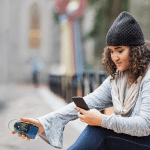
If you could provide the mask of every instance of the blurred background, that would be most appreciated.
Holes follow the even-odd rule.
[[[67,9],[65,5],[61,8],[62,7],[55,7],[57,0],[12,0],[14,1],[6,0],[0,0],[0,69],[1,78],[0,79],[0,83],[19,82],[32,82],[32,72],[31,61],[32,57],[36,56],[40,61],[41,67],[40,72],[40,82],[47,82],[47,77],[49,73],[56,73],[60,69],[62,57],[61,53],[65,49],[62,49],[62,33],[65,32],[61,24],[63,24],[59,18],[62,12],[67,14],[67,12],[60,9]],[[106,45],[106,34],[109,28],[115,19],[121,11],[127,11],[131,13],[137,20],[140,24],[144,33],[146,39],[150,39],[149,37],[150,29],[150,20],[149,22],[150,14],[150,0],[116,0],[85,0],[87,4],[83,4],[82,8],[79,11],[80,14],[76,14],[75,19],[79,19],[80,33],[82,45],[82,52],[84,64],[84,70],[89,70],[96,71],[100,70],[101,60],[103,49]],[[74,15],[72,11],[68,16]],[[66,0],[61,0],[65,2],[70,3]],[[74,7],[80,7],[79,5]],[[84,9],[84,12],[81,11]],[[74,10],[75,12],[78,10]],[[68,43],[70,42],[68,39]]]
[[[22,115],[25,117],[29,117],[36,118],[52,111],[52,103],[47,103],[44,99],[52,100],[54,94],[60,100],[59,103],[62,101],[66,102],[64,105],[71,102],[71,96],[83,96],[91,92],[102,83],[106,76],[101,67],[101,62],[103,50],[106,45],[106,34],[116,17],[123,11],[128,11],[134,16],[139,23],[144,33],[145,39],[150,40],[150,0],[0,0],[0,94],[0,109],[1,115],[0,120],[4,120],[0,123],[2,128],[0,138],[6,137],[6,132],[7,124],[11,119],[18,118]],[[4,143],[0,143],[0,149],[35,149],[40,150],[45,143],[41,147],[27,146],[25,142],[23,147],[16,146],[20,139],[12,137],[3,139]],[[68,131],[66,134],[66,139],[65,150],[79,136],[80,132],[72,134],[72,141],[67,143],[67,139],[70,135],[69,129],[73,127],[69,127]],[[8,141],[13,143],[8,146]],[[9,130],[7,134],[11,134]],[[56,102],[55,105],[59,104],[53,99]]]

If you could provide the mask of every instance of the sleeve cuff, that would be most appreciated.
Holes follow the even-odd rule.
[[[114,115],[116,114],[113,114],[109,116],[108,116],[104,114],[103,113],[102,120],[102,126],[103,128],[112,129],[114,125]]]
[[[42,126],[43,126],[44,130],[44,134],[43,132],[39,135],[44,141],[53,146],[57,148],[62,148],[63,146],[63,135],[64,125],[56,118],[58,117],[51,117],[54,118],[48,121],[48,119],[47,121],[44,115],[43,117],[37,118]],[[49,114],[52,115],[54,114]]]

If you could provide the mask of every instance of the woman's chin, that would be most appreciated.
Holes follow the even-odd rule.
[[[127,69],[121,68],[116,68],[121,72],[129,70]]]
[[[120,72],[125,71],[123,69],[119,68],[117,68]]]

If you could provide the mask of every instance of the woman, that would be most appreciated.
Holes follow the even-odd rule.
[[[63,131],[66,123],[79,117],[81,121],[88,124],[84,131],[82,133],[77,140],[68,150],[94,150],[106,148],[110,143],[106,144],[108,137],[115,137],[119,143],[119,139],[126,140],[139,144],[150,146],[150,125],[150,71],[149,67],[150,57],[150,53],[147,49],[145,43],[143,33],[138,23],[131,14],[126,12],[122,12],[116,19],[107,34],[107,46],[105,49],[103,56],[103,65],[105,69],[110,76],[104,81],[102,85],[97,88],[94,92],[84,97],[84,99],[91,110],[87,111],[77,107],[72,103],[57,111],[46,115],[37,119],[27,119],[21,118],[22,121],[30,122],[39,126],[40,128],[39,133],[38,131],[39,136],[52,145],[61,149],[62,143]],[[115,114],[108,116],[97,111],[106,108],[114,106]],[[22,138],[26,138],[23,135]]]

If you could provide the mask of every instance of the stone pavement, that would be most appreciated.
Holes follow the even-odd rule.
[[[57,150],[57,148],[55,148],[45,142],[40,138],[36,136],[36,139],[29,142],[18,137],[17,134],[13,135],[12,135],[10,130],[8,128],[8,124],[10,120],[15,119],[19,119],[20,117],[31,118],[37,118],[53,111],[62,107],[67,104],[63,101],[63,100],[57,97],[51,92],[50,91],[46,85],[42,85],[38,88],[33,88],[35,87],[31,84],[19,84],[12,83],[14,84],[0,85],[0,150]],[[81,123],[78,119],[76,122],[73,121],[67,124],[64,131],[63,140],[63,149],[61,150],[65,150],[74,143],[86,125],[86,124]]]

